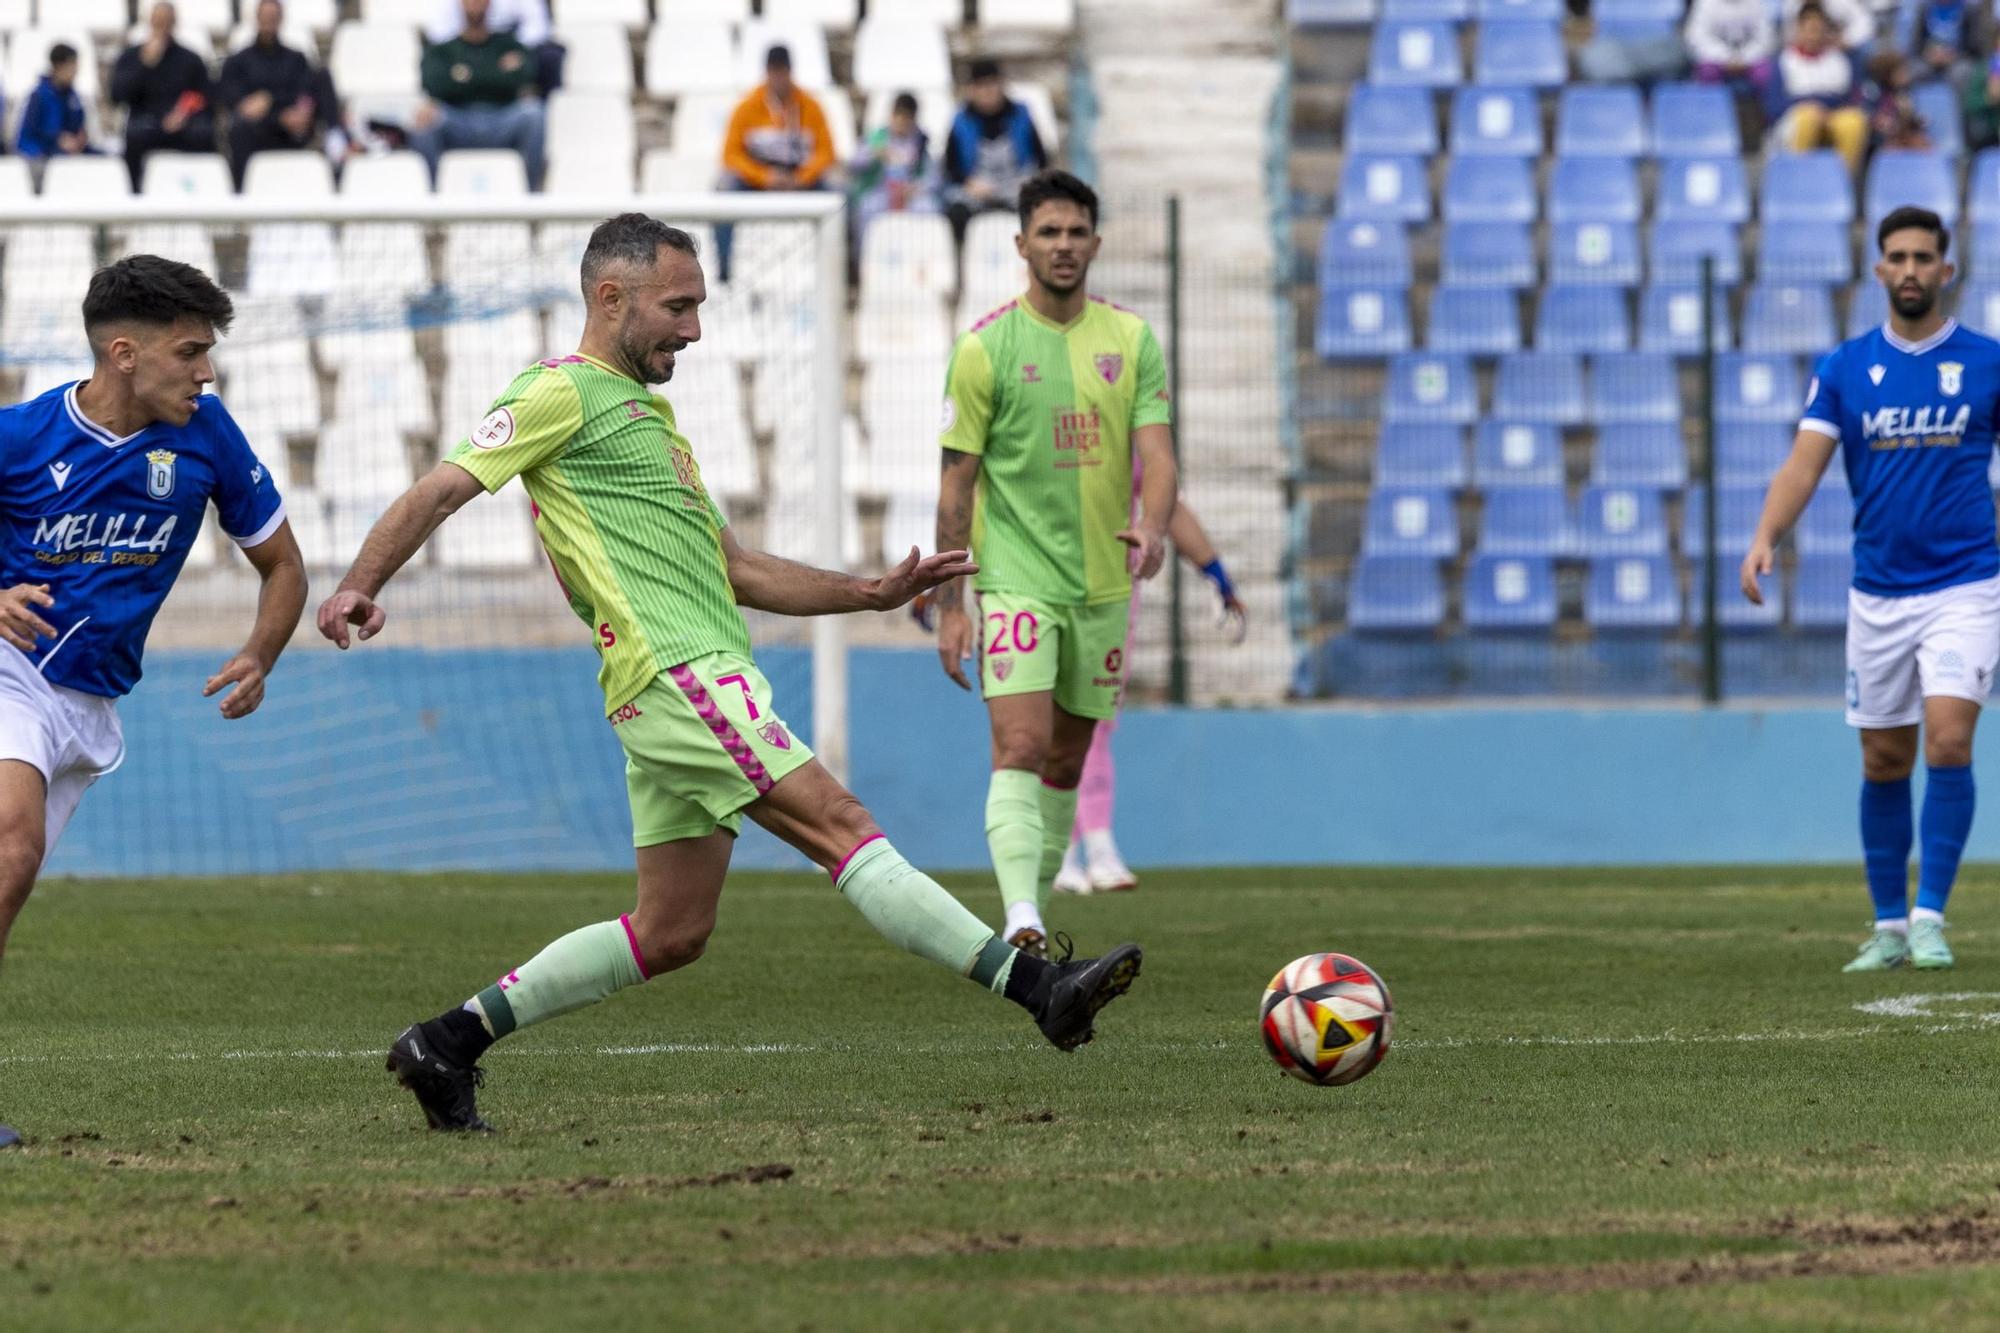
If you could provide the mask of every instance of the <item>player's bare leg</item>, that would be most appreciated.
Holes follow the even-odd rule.
[[[893,848],[863,805],[815,759],[783,777],[745,813],[828,871],[838,890],[889,942],[962,975],[1026,1008],[1052,1043],[1067,1051],[1092,1039],[1096,1012],[1126,990],[1138,973],[1142,955],[1137,945],[1121,945],[1099,958],[1046,962],[996,939],[993,932],[937,883],[913,867]]]
[[[1976,795],[1971,765],[1973,739],[1981,710],[1978,702],[1951,696],[1926,696],[1923,742],[1927,781],[1918,830],[1921,851],[1917,893],[1909,922],[1910,962],[1919,969],[1949,969],[1956,962],[1945,939],[1944,915],[1975,814]]]
[[[1868,728],[1860,731],[1864,776],[1860,816],[1866,872],[1875,915],[1873,932],[1844,970],[1856,972],[1889,970],[1909,961],[1908,863],[1913,837],[1909,779],[1918,751],[1919,731],[1915,725],[1890,728]]]
[[[1047,836],[1043,818],[1043,776],[1054,742],[1057,710],[1050,690],[989,698],[987,702],[991,734],[992,770],[985,813],[985,831],[1005,913],[1003,933],[1008,943],[1041,957],[1047,954],[1044,884],[1053,879],[1053,866],[1045,879],[1041,870]],[[1070,785],[1073,818],[1074,781]]]
[[[10,929],[32,890],[43,859],[46,815],[45,784],[41,773],[31,765],[17,760],[0,761],[0,957],[4,957],[5,946]],[[21,1143],[17,1132],[0,1123],[0,1150]]]

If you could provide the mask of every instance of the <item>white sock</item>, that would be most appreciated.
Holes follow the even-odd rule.
[[[1944,920],[1944,914],[1937,910],[1920,907],[1916,907],[1911,911],[1910,918],[1911,922],[1922,921],[1933,921],[1942,924]]]
[[[1092,864],[1122,864],[1122,859],[1111,830],[1107,828],[1086,831],[1083,838],[1084,848]]]
[[[1047,934],[1037,906],[1034,902],[1017,902],[1008,905],[1004,929],[1002,933],[1003,939],[1011,937],[1023,928],[1029,928]]]
[[[1068,847],[1063,862],[1062,869],[1064,873],[1077,874],[1083,873],[1086,867],[1081,844],[1073,838]]]
[[[1886,930],[1907,935],[1909,928],[1909,918],[1904,917],[1896,918],[1879,918],[1873,923],[1876,930]]]

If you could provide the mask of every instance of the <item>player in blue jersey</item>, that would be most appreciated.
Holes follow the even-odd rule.
[[[0,411],[0,837],[0,954],[40,870],[87,787],[120,764],[125,751],[114,702],[138,682],[147,631],[200,532],[211,499],[225,531],[239,543],[262,580],[255,621],[246,643],[204,685],[226,719],[247,716],[262,702],[265,680],[297,624],[306,596],[305,568],[272,479],[218,399],[202,395],[214,377],[208,353],[233,316],[231,299],[205,275],[183,263],[140,254],[94,273],[83,303],[83,321],[95,361],[92,377]]]
[[[1770,486],[1753,543],[1739,571],[1743,593],[1761,605],[1760,577],[1772,569],[1774,548],[1803,512],[1836,448],[1841,451],[1854,504],[1853,570],[1846,643],[1848,724],[1860,730],[1864,776],[1859,820],[1875,929],[1845,971],[1876,971],[1911,963],[1920,968],[1949,968],[1955,961],[1944,937],[1944,912],[1973,819],[1972,740],[2000,653],[2000,556],[1988,470],[2000,417],[2000,342],[1962,328],[1939,309],[1939,293],[1953,278],[1948,233],[1936,213],[1906,206],[1879,224],[1877,276],[1887,288],[1891,313],[1885,326],[1839,345],[1818,363],[1791,453]],[[1911,780],[1921,728],[1927,773],[1915,909],[1908,903],[1908,862],[1913,839]]]

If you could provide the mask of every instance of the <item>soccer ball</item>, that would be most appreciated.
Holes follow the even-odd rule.
[[[1388,988],[1377,974],[1357,959],[1340,953],[1316,953],[1296,959],[1271,979],[1259,1008],[1260,1032],[1268,1051],[1284,1073],[1323,1087],[1355,1082],[1373,1070],[1389,1052],[1394,1011]]]

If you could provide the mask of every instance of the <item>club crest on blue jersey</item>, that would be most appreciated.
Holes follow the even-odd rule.
[[[173,493],[175,477],[174,467],[176,455],[173,451],[162,449],[147,453],[148,468],[147,489],[150,496],[156,499],[168,499]]]
[[[1958,362],[1940,362],[1937,367],[1940,393],[1949,396],[1955,396],[1960,393],[1962,386],[1963,364]]]

